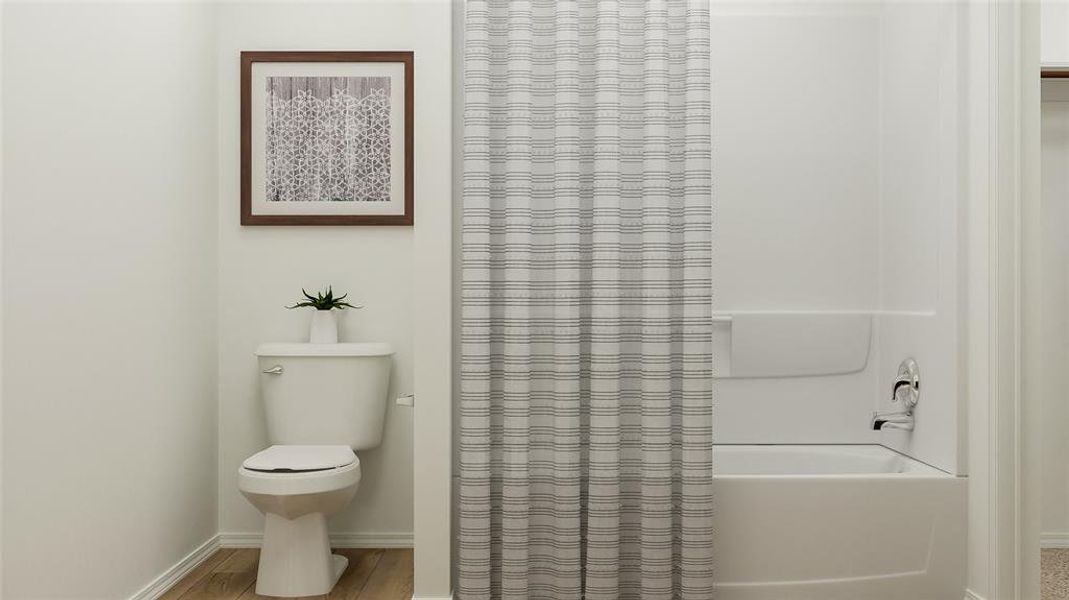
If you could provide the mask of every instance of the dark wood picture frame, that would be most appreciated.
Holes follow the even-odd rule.
[[[319,225],[326,226],[349,225],[380,225],[411,226],[414,221],[413,155],[414,149],[414,55],[412,51],[242,51],[241,55],[240,88],[241,109],[240,121],[241,149],[240,166],[241,188],[241,225]],[[262,62],[291,63],[329,62],[359,62],[402,63],[404,67],[404,173],[404,214],[380,215],[260,215],[252,214],[252,117],[251,113],[253,64]]]

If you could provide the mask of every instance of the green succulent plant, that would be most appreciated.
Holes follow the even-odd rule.
[[[364,307],[361,305],[354,305],[344,301],[348,294],[344,294],[338,297],[334,297],[332,289],[329,285],[325,292],[319,292],[314,296],[310,294],[302,288],[302,292],[305,299],[285,308],[292,309],[306,307],[312,307],[318,310],[327,311],[334,309],[342,309],[349,308],[358,309]]]

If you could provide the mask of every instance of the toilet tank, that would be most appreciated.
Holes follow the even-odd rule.
[[[387,343],[347,343],[325,344],[295,343],[266,343],[256,349],[260,373],[261,392],[265,408],[269,443],[286,445],[327,444],[347,445],[356,450],[367,450],[381,444],[393,351]]]

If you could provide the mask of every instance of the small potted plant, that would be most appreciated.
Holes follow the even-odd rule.
[[[332,289],[329,285],[325,292],[319,292],[314,297],[302,288],[302,292],[305,298],[291,306],[285,307],[289,309],[308,307],[316,308],[311,321],[309,343],[334,343],[338,342],[337,324],[333,310],[335,309],[342,310],[347,308],[358,309],[363,305],[353,305],[344,301],[348,294],[344,294],[338,297],[334,297]]]

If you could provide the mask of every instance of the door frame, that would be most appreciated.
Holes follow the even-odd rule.
[[[965,361],[969,408],[968,429],[970,491],[969,598],[1032,600],[1039,597],[1039,393],[1042,380],[1035,354],[1041,323],[1037,312],[1022,310],[1035,290],[1041,248],[1038,234],[1040,221],[1039,168],[1039,3],[1032,0],[971,0],[969,8],[970,51],[968,124],[967,128],[970,249]]]

